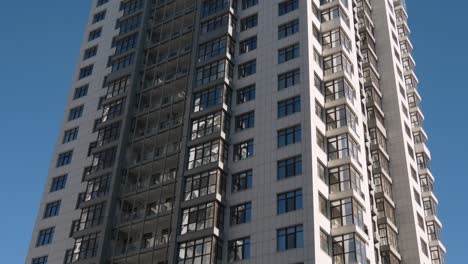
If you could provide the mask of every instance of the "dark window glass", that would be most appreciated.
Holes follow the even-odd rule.
[[[246,87],[237,90],[237,104],[240,104],[245,103],[249,101],[251,101],[255,99],[255,84],[253,84]]]
[[[80,98],[86,96],[88,91],[88,85],[85,85],[75,88],[74,93],[73,99],[75,100]]]
[[[246,9],[250,7],[254,6],[258,4],[258,0],[242,0],[241,7],[242,9]]]
[[[252,139],[234,145],[234,161],[237,161],[246,159],[254,155],[254,143],[253,139]]]
[[[237,192],[245,190],[252,188],[252,174],[253,176],[252,170],[249,170],[238,173],[232,175],[232,181],[231,188],[232,192]]]
[[[44,229],[39,231],[38,237],[36,243],[36,247],[42,246],[45,245],[52,243],[53,238],[55,230],[55,227],[51,227],[51,228]]]
[[[296,97],[291,98],[281,101],[278,102],[278,118],[279,118],[293,114],[301,111],[301,107],[300,96],[296,96]]]
[[[239,43],[239,53],[242,54],[243,54],[256,49],[257,47],[257,36],[255,36],[244,40]]]
[[[250,238],[241,238],[243,239],[232,240],[234,241],[229,241],[228,246],[228,262],[231,262],[243,260],[250,259]]]
[[[246,203],[234,206],[231,207],[230,212],[230,224],[233,225],[245,223],[249,223],[251,220],[251,204],[252,203],[248,202]]]
[[[246,113],[236,116],[235,119],[235,130],[237,131],[241,131],[249,128],[253,128],[255,124],[255,115],[254,111]]]
[[[283,63],[287,61],[292,60],[298,57],[299,57],[299,44],[297,43],[290,46],[283,48],[278,51],[278,63]]]
[[[257,26],[258,22],[258,16],[259,15],[255,14],[241,20],[240,30],[243,31],[244,31]]]
[[[40,257],[32,259],[32,264],[47,264],[48,262],[48,256],[43,256],[41,257]]]
[[[73,151],[67,151],[69,152],[60,153],[58,157],[56,167],[59,167],[64,166],[70,164],[72,159]]]
[[[239,65],[238,70],[238,77],[239,79],[242,78],[252,75],[256,73],[256,60],[253,60]]]
[[[52,183],[51,185],[50,192],[54,192],[65,188],[66,183],[67,179],[67,175],[65,174],[66,175],[59,176],[52,179]]]
[[[88,36],[88,41],[91,41],[96,39],[100,37],[102,29],[100,28],[97,29],[92,31],[91,31]]]
[[[97,13],[93,16],[93,20],[92,23],[96,23],[104,19],[106,14],[106,13],[105,9],[104,11],[102,11],[98,13]]]
[[[280,130],[277,133],[277,143],[278,147],[281,147],[296,143],[301,142],[301,125],[298,125],[291,127]]]
[[[76,139],[78,135],[78,128],[74,128],[72,129],[66,130],[64,133],[64,135],[62,143],[67,143]]]
[[[281,160],[277,162],[277,177],[278,179],[282,179],[297,176],[301,174],[302,174],[302,163],[301,156],[297,156],[295,157],[290,158],[283,160]]]
[[[278,27],[278,39],[281,39],[287,37],[296,33],[299,32],[299,19],[295,19],[295,20],[289,22]]]
[[[300,83],[300,71],[299,69],[295,69],[278,75],[278,90],[280,90],[296,85]]]
[[[293,11],[299,8],[299,1],[297,0],[287,0],[280,3],[279,4],[279,10],[278,15],[280,16]]]
[[[277,230],[277,251],[284,251],[296,248],[303,248],[303,238],[303,226],[301,225],[296,225],[298,226],[293,226],[280,229]]]
[[[90,65],[80,69],[79,76],[78,78],[81,79],[85,78],[89,76],[93,73],[93,66],[95,65]]]
[[[59,214],[61,202],[60,200],[56,200],[58,201],[51,202],[46,204],[45,211],[44,209],[44,214],[43,218],[47,218],[51,217],[56,216]]]
[[[302,190],[298,189],[300,190],[296,190],[278,194],[277,197],[277,210],[278,214],[282,214],[300,209],[302,209],[303,205]]]

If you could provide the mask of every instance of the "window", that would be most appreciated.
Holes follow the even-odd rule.
[[[196,69],[196,85],[200,86],[209,83],[218,79],[226,77],[225,72],[229,78],[232,78],[233,72],[232,64],[227,60],[219,60],[203,66]]]
[[[419,193],[416,189],[413,189],[414,194],[414,198],[417,203],[417,204],[421,206],[421,197]]]
[[[119,33],[119,35],[122,35],[134,30],[141,26],[142,18],[142,14],[137,14],[139,15],[133,16],[131,17],[126,19],[120,20],[116,23],[116,29],[118,29]]]
[[[43,256],[41,257],[40,257],[32,259],[32,264],[47,264],[48,262],[48,256]]]
[[[72,159],[73,151],[66,151],[68,152],[60,153],[57,160],[57,162],[56,167],[59,167],[64,166],[70,164]]]
[[[278,63],[283,63],[287,61],[292,60],[298,57],[299,57],[299,44],[297,43],[290,46],[283,48],[278,51]]]
[[[302,191],[303,190],[300,189],[296,190],[283,193],[278,194],[277,197],[277,212],[278,214],[282,214],[293,211],[297,210],[302,209],[303,205],[302,195]]]
[[[348,134],[344,134],[329,138],[328,139],[327,149],[328,151],[328,161],[333,160],[351,157],[357,160],[359,155],[360,147],[358,143]]]
[[[111,72],[115,72],[123,69],[133,64],[135,55],[133,53],[120,58],[119,58],[112,62],[111,67]]]
[[[214,106],[222,104],[223,102],[229,105],[230,97],[228,88],[225,85],[222,84],[194,93],[193,98],[193,104],[192,111],[197,112],[205,110]]]
[[[441,240],[441,227],[434,221],[427,221],[427,232],[429,239],[429,241],[440,240]]]
[[[244,40],[239,43],[239,53],[242,54],[249,52],[256,49],[257,47],[257,36],[255,36]]]
[[[259,15],[255,14],[241,20],[240,25],[240,31],[244,31],[257,26],[258,22],[258,16]]]
[[[317,117],[319,117],[322,122],[325,122],[325,111],[322,105],[316,100],[315,103],[315,113]]]
[[[225,0],[204,0],[202,4],[202,17],[204,17],[217,12],[224,9],[229,7],[229,1]]]
[[[250,7],[254,6],[258,4],[258,0],[242,0],[241,7],[242,9],[246,9]]]
[[[97,29],[92,31],[91,31],[88,36],[88,41],[91,41],[96,39],[100,37],[102,29],[100,28]]]
[[[218,16],[217,17],[204,21],[206,22],[202,22],[200,26],[200,30],[202,34],[205,33],[211,32],[220,28],[227,26],[230,21],[235,29],[235,23],[236,23],[235,19],[230,16],[229,14],[224,14],[226,15]]]
[[[277,143],[278,147],[281,147],[296,143],[301,142],[301,125],[298,125],[291,127],[280,130],[277,133]]]
[[[321,149],[325,152],[326,152],[326,139],[324,135],[318,130],[316,132],[316,142],[317,144],[320,148]]]
[[[238,77],[239,79],[242,78],[252,75],[256,73],[256,60],[252,60],[238,66]]]
[[[78,127],[71,129],[65,131],[62,143],[67,143],[76,139],[78,135]]]
[[[102,222],[104,216],[105,208],[105,202],[93,205],[88,207],[82,208],[80,217],[78,230],[83,230],[87,228],[89,228],[100,225]]]
[[[432,262],[432,263],[437,264],[446,264],[445,252],[440,248],[436,246],[437,247],[430,247],[430,251]]]
[[[233,205],[230,209],[230,224],[233,225],[248,223],[251,221],[251,204],[252,203],[249,202],[241,204],[234,206]]]
[[[328,255],[330,254],[330,238],[328,234],[324,231],[321,228],[320,233],[320,246],[323,251]]]
[[[118,40],[114,40],[112,43],[112,47],[115,48],[115,55],[119,55],[124,53],[136,47],[136,46],[138,39],[138,33],[136,33],[129,36],[122,38]]]
[[[49,227],[51,228],[44,229],[39,231],[38,238],[37,237],[36,247],[42,246],[45,245],[52,243],[53,238],[55,230],[55,227]]]
[[[328,172],[329,178],[330,189],[330,193],[344,192],[350,190],[354,190],[359,193],[361,192],[361,187],[362,177],[359,173],[353,166],[349,165],[343,165],[338,167],[330,168]]]
[[[333,263],[367,263],[366,248],[366,242],[357,235],[355,234],[345,234],[347,235],[337,236],[333,237],[332,241],[333,255]]]
[[[235,117],[235,130],[237,131],[241,131],[249,128],[253,128],[255,123],[255,115],[254,111],[253,111],[239,115]]]
[[[106,13],[105,9],[104,11],[102,11],[98,13],[96,13],[93,17],[92,24],[93,22],[93,24],[98,22],[104,19],[106,14]]]
[[[361,205],[356,202],[353,198],[347,198],[342,200],[331,201],[330,205],[331,217],[331,224],[332,228],[342,227],[349,225],[355,225],[360,227],[364,232],[364,219],[363,221],[364,210]]]
[[[249,170],[238,173],[232,175],[231,191],[233,192],[237,192],[249,189],[253,188],[252,187],[252,177],[253,173],[252,170]]]
[[[350,52],[351,48],[351,42],[350,40],[340,28],[339,28],[326,32],[325,31],[322,35],[322,41],[323,49],[330,49],[342,46],[349,50]]]
[[[278,75],[278,90],[280,90],[296,85],[300,83],[300,71],[299,69],[295,69]]]
[[[220,132],[222,127],[224,132],[228,132],[225,126],[222,125],[223,112],[217,112],[202,117],[194,120],[192,120],[191,129],[191,140],[199,138],[215,133]],[[224,120],[227,125],[229,120]]]
[[[99,233],[91,233],[93,234],[86,235],[75,239],[75,243],[73,249],[67,250],[65,258],[65,263],[70,263],[89,258],[95,257],[97,254],[98,245],[99,237]]]
[[[423,238],[420,238],[421,245],[421,249],[426,256],[428,256],[428,248],[427,244]]]
[[[194,199],[208,195],[216,192],[218,177],[220,177],[220,170],[212,170],[210,171],[202,172],[202,173],[187,177],[184,180],[184,201],[186,201]]]
[[[226,51],[228,48],[231,55],[234,51],[234,44],[233,40],[229,37],[225,36],[222,36],[222,37],[211,40],[200,45],[199,44],[198,61],[201,62],[207,60],[211,58],[219,55],[226,54]]]
[[[277,164],[277,177],[278,179],[282,179],[297,176],[302,174],[302,161],[301,156],[297,156],[295,157],[294,157],[278,161]]]
[[[425,153],[421,152],[420,153],[416,153],[416,157],[419,169],[421,170],[426,169],[430,169],[430,160],[428,156]]]
[[[76,206],[75,204],[75,209],[79,209],[81,205],[85,200],[86,193],[84,192],[80,192],[77,197]]]
[[[181,234],[185,234],[191,232],[198,231],[209,228],[213,227],[214,223],[215,215],[215,203],[213,202],[202,204],[188,208],[183,209],[182,213]],[[222,219],[222,214],[220,214],[220,219]]]
[[[325,198],[320,192],[319,195],[319,209],[322,214],[327,218],[329,218],[329,210],[328,208],[329,204],[327,198]]]
[[[330,21],[336,19],[342,18],[349,27],[349,19],[346,15],[346,12],[343,11],[340,6],[334,6],[334,7],[327,9],[323,10],[321,16],[321,22],[325,22]]]
[[[341,79],[336,79],[332,81],[327,82],[326,81],[324,85],[325,91],[325,98],[326,102],[330,102],[344,97],[348,98],[351,102],[354,102],[355,95],[355,91],[353,87],[343,78],[339,78]]]
[[[214,162],[220,161],[224,162],[227,158],[227,148],[225,143],[221,140],[212,140],[214,141],[207,142],[190,148],[189,151],[188,169],[192,169]]]
[[[319,160],[317,160],[317,172],[319,177],[324,183],[328,183],[328,175],[327,170],[324,164]]]
[[[326,110],[326,124],[327,130],[331,130],[347,126],[351,127],[355,132],[356,130],[357,122],[357,118],[355,114],[351,111],[349,107],[345,105],[340,105]]]
[[[237,104],[240,104],[245,103],[251,101],[255,99],[255,84],[253,84],[246,87],[237,90]]]
[[[353,66],[350,61],[343,53],[339,52],[329,56],[324,57],[323,60],[323,66],[324,74],[327,75],[343,71],[348,72],[346,73],[352,74],[354,70],[353,71]]]
[[[44,209],[44,214],[43,218],[47,218],[55,216],[57,216],[59,213],[61,202],[60,200],[56,200],[58,201],[51,202],[46,204],[45,211]]]
[[[280,39],[285,38],[298,32],[299,32],[299,19],[295,19],[295,20],[289,22],[285,24],[280,25],[278,28],[278,39]]]
[[[101,197],[107,194],[109,186],[109,180],[110,178],[108,174],[87,181],[87,185],[86,190],[84,197],[84,201],[88,201],[96,198]]]
[[[206,263],[211,263],[214,257],[216,263],[221,263],[220,259],[222,258],[222,244],[217,241],[215,237],[206,237],[200,239],[184,242],[179,244],[178,255],[178,264]]]
[[[234,161],[237,161],[246,159],[252,156],[253,156],[254,152],[253,138],[249,140],[245,141],[234,145]]]
[[[93,66],[95,65],[91,65],[87,66],[83,68],[81,68],[79,74],[79,78],[77,79],[81,79],[80,80],[87,77],[91,75],[93,71]]]
[[[67,174],[59,176],[58,177],[54,177],[52,180],[51,189],[50,187],[50,192],[54,192],[65,188],[66,183],[67,179]]]
[[[77,88],[76,87],[74,91],[73,100],[74,100],[78,99],[87,95],[88,89],[88,85],[84,85],[82,86],[81,86]]]
[[[98,7],[108,2],[110,0],[97,0],[96,8],[97,7]]]
[[[281,118],[301,111],[301,107],[300,96],[295,97],[284,100],[278,102],[278,118]]]
[[[296,225],[298,226],[293,226],[280,229],[277,230],[277,250],[280,251],[284,251],[296,248],[303,248],[303,226],[301,225]]]
[[[83,60],[85,60],[95,56],[97,53],[97,51],[98,47],[96,46],[89,48],[84,51]]]
[[[278,15],[280,16],[293,11],[299,8],[299,1],[297,0],[287,0],[280,3],[279,2],[278,9],[279,7]]]
[[[83,105],[70,109],[68,117],[68,121],[74,120],[80,118],[83,112],[84,106],[85,105]]]
[[[241,260],[250,259],[250,238],[241,238],[243,239],[238,239],[230,241],[229,240],[228,247],[228,262],[240,261]]]
[[[437,203],[430,197],[424,197],[423,200],[423,205],[425,213],[425,216],[430,216],[432,215],[437,216],[438,212],[438,210]]]

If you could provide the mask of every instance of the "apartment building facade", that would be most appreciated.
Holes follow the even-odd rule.
[[[153,263],[318,263],[323,264],[372,263],[445,264],[445,250],[440,237],[442,225],[437,215],[437,199],[434,194],[434,178],[430,171],[430,153],[427,147],[416,77],[405,4],[402,0],[94,0],[68,103],[34,230],[26,263],[103,263],[122,264]]]

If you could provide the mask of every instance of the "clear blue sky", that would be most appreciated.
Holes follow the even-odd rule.
[[[69,89],[91,0],[15,0],[3,2],[0,8],[0,31],[2,35],[0,42],[0,156],[1,172],[0,197],[2,212],[0,218],[0,254],[2,263],[15,264],[24,262],[43,187]],[[456,0],[446,5],[438,1],[407,0],[418,74],[426,119],[425,126],[430,137],[429,146],[432,152],[432,168],[437,181],[436,189],[440,204],[440,216],[444,224],[443,239],[448,251],[448,263],[467,263],[463,239],[467,237],[466,219],[468,215],[467,197],[468,173],[464,165],[468,164],[466,153],[468,146],[465,136],[468,128],[468,95],[466,42],[468,44],[466,13],[468,1]]]

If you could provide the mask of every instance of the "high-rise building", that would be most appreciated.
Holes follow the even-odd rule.
[[[166,264],[197,264],[242,262],[246,263],[389,264],[443,264],[445,252],[440,235],[442,225],[438,218],[433,176],[429,167],[431,156],[427,147],[416,77],[404,0],[94,0],[68,102],[27,257],[26,264]]]

